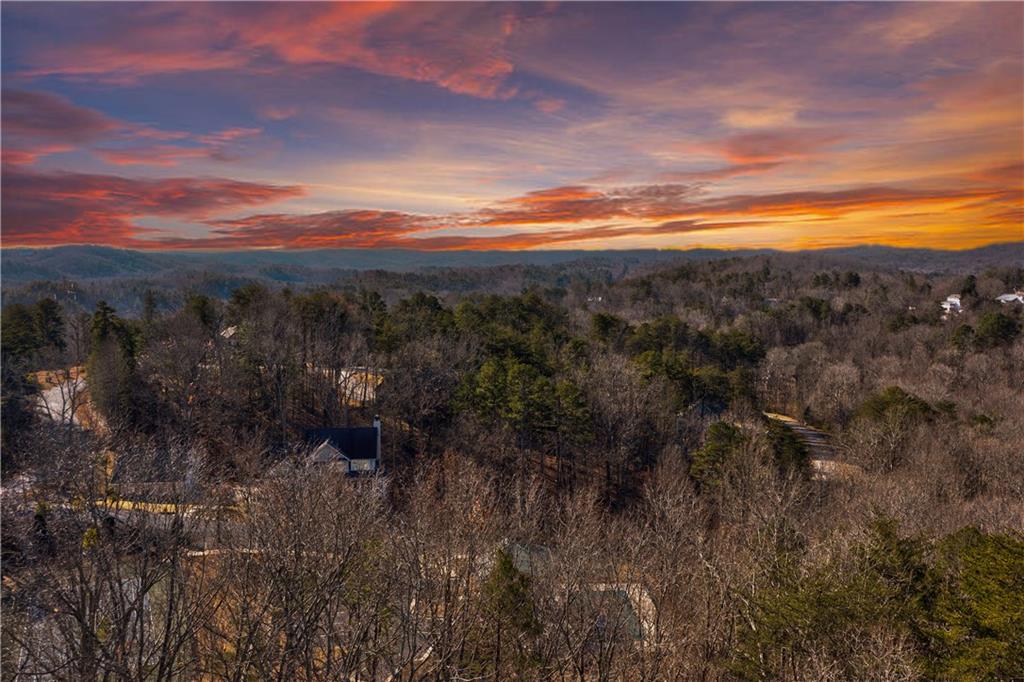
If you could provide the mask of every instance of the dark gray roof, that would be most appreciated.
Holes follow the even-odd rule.
[[[306,432],[306,439],[308,444],[314,447],[319,447],[325,441],[349,459],[377,459],[377,429],[373,427],[356,427],[354,428],[332,428],[316,429]]]
[[[638,641],[643,640],[643,631],[641,623],[632,601],[626,591],[621,589],[595,591],[595,605],[598,611],[597,628],[605,634]]]
[[[551,550],[544,546],[515,543],[511,543],[507,550],[516,569],[521,573],[531,576],[539,572],[542,567],[551,561]]]

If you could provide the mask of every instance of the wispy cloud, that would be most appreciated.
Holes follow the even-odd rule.
[[[841,140],[843,135],[835,131],[818,129],[781,129],[746,133],[729,137],[717,143],[717,147],[729,160],[739,164],[769,163],[796,157],[802,157],[819,151]]]
[[[15,3],[3,13],[4,136],[4,244],[102,242],[151,247],[399,246],[428,249],[638,245],[685,246],[699,239],[718,243],[795,245],[907,240],[947,247],[1021,238],[1024,183],[1024,7],[1018,3],[527,3],[129,3],[108,5]]]
[[[126,6],[109,15],[110,21],[86,26],[72,41],[43,41],[25,53],[26,67],[18,73],[25,77],[57,76],[74,79],[90,79],[113,84],[133,84],[145,78],[169,74],[228,70],[262,72],[293,66],[327,64],[351,67],[386,76],[434,84],[455,93],[490,99],[511,97],[516,91],[504,82],[515,67],[503,55],[502,46],[515,24],[502,14],[481,11],[470,5],[446,7],[443,12],[434,7],[401,6],[384,2],[276,4],[185,3]],[[460,32],[460,40],[449,39]]]
[[[198,220],[223,212],[301,196],[304,192],[300,187],[271,185],[216,178],[182,178],[134,179],[117,176],[79,173],[47,173],[9,166],[4,171],[2,193],[2,219],[5,243],[9,245],[42,245],[56,243],[103,243],[132,245],[136,237],[149,231],[138,225],[137,220],[147,216],[159,216]]]
[[[41,157],[64,152],[87,151],[114,165],[175,166],[188,159],[235,160],[241,156],[241,146],[246,140],[260,135],[263,129],[256,127],[232,127],[207,133],[193,133],[177,130],[163,130],[146,125],[116,119],[96,110],[76,105],[65,98],[47,92],[5,89],[3,93],[3,160],[9,164],[32,164]],[[163,144],[138,144],[156,139]]]
[[[610,189],[581,185],[555,187],[501,200],[475,210],[448,214],[422,214],[374,209],[349,209],[307,213],[261,213],[238,217],[221,217],[225,212],[302,197],[303,188],[205,178],[173,178],[143,181],[108,175],[50,174],[15,169],[4,186],[5,237],[11,244],[37,244],[59,239],[69,243],[97,241],[144,248],[320,248],[333,247],[451,249],[529,248],[602,244],[614,246],[621,239],[676,237],[698,232],[743,230],[761,234],[764,242],[797,219],[825,234],[831,222],[885,211],[902,220],[939,205],[945,213],[984,216],[989,226],[1016,219],[1022,189],[999,182],[1005,169],[993,169],[993,182],[969,188],[932,189],[870,186],[830,191],[787,192],[761,195],[706,196],[697,186],[676,184],[632,186]],[[206,236],[184,238],[156,233],[138,226],[140,218],[156,216],[193,221],[206,227]]]
[[[3,159],[7,163],[31,163],[41,156],[72,150],[81,145],[101,139],[123,127],[122,123],[97,111],[76,105],[64,98],[48,93],[9,89],[4,89],[2,96]]]

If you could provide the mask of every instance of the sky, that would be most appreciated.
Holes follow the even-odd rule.
[[[865,244],[958,249],[1024,239],[1024,3],[31,3],[2,3],[2,243],[4,247],[91,243],[139,249],[360,248],[462,249],[815,248]]]

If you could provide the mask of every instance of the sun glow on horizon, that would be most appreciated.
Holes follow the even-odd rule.
[[[525,4],[207,3],[123,3],[95,6],[38,2],[6,6],[3,24],[3,176],[2,238],[4,247],[89,243],[139,249],[413,248],[427,250],[681,248],[810,248],[864,244],[959,249],[1024,239],[1024,5],[1017,3],[799,3]]]

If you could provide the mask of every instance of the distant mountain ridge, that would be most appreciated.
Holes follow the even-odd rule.
[[[298,282],[323,279],[326,272],[380,270],[401,272],[437,268],[484,267],[506,265],[546,266],[578,261],[606,264],[638,265],[679,260],[706,260],[767,254],[792,254],[768,249],[722,250],[717,249],[592,251],[578,250],[540,251],[454,251],[434,252],[394,249],[344,249],[207,252],[147,252],[100,246],[60,246],[45,248],[12,248],[0,250],[0,276],[7,285],[44,280],[93,280],[154,277],[176,271],[215,271],[224,274]],[[996,266],[1024,266],[1024,245],[1024,241],[992,245],[965,251],[911,249],[873,245],[815,250],[806,253],[820,258],[837,259],[872,266],[924,271],[955,271]]]
[[[0,251],[1,276],[10,283],[40,280],[87,280],[157,276],[173,270],[216,270],[222,273],[256,277],[269,275],[270,279],[304,279],[303,274],[343,271],[383,270],[403,272],[434,268],[485,267],[505,265],[529,265],[544,266],[576,261],[647,263],[678,259],[683,252],[660,250],[596,251],[462,251],[431,252],[395,249],[344,249],[208,252],[147,252],[99,246],[60,246],[45,248],[13,248]],[[686,252],[690,258],[717,258],[758,253],[764,251],[745,251],[739,252],[702,250]]]

